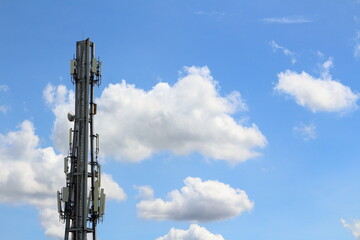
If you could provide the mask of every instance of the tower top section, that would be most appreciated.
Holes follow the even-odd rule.
[[[102,63],[99,58],[95,58],[95,43],[91,42],[89,37],[85,40],[79,41],[76,42],[76,57],[70,61],[70,72],[71,78],[73,85],[78,80],[86,78],[88,75],[90,78],[90,84],[100,85],[101,83],[102,67]],[[85,58],[90,60],[85,62],[79,60]],[[83,64],[83,66],[79,66],[79,64]]]

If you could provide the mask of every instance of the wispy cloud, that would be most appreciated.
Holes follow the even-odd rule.
[[[316,127],[314,124],[310,124],[306,125],[307,124],[300,123],[299,125],[294,127],[293,130],[295,134],[301,137],[304,141],[307,141],[318,138],[317,137],[316,132]]]
[[[152,187],[147,185],[143,186],[138,186],[134,185],[134,188],[138,190],[138,193],[137,198],[142,200],[146,200],[153,199],[154,195],[154,190],[151,188]]]
[[[344,227],[349,229],[352,233],[355,239],[358,240],[360,239],[360,220],[356,219],[351,221],[350,223],[343,219],[339,220],[341,221]]]
[[[360,57],[360,32],[359,30],[356,34],[355,41],[354,51],[354,55],[357,59],[358,58]]]
[[[200,10],[195,13],[197,15],[202,15],[206,16],[215,17],[221,18],[226,16],[226,13],[225,12],[217,11],[204,11]]]
[[[360,17],[356,15],[353,17],[354,22],[356,23],[360,23]]]
[[[4,105],[0,105],[0,113],[6,113],[8,110],[9,109],[8,106]]]
[[[312,22],[312,20],[304,17],[302,16],[289,16],[285,17],[280,17],[264,18],[259,21],[261,21],[265,23],[269,23],[286,24],[293,24],[308,23]]]
[[[271,40],[270,45],[275,52],[278,50],[281,50],[282,51],[284,55],[289,56],[291,59],[291,63],[294,64],[296,63],[295,53],[284,47],[279,45],[274,41],[272,41]]]
[[[6,92],[10,89],[9,88],[8,86],[4,84],[0,84],[0,92]],[[0,113],[6,113],[9,109],[9,107],[5,105],[0,105]]]
[[[9,87],[8,86],[4,84],[0,84],[0,92],[5,92],[9,90]]]

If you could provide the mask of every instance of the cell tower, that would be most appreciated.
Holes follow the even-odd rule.
[[[98,162],[99,144],[99,135],[94,133],[93,127],[97,106],[94,102],[94,86],[101,84],[101,62],[95,58],[95,44],[88,39],[76,42],[76,57],[70,63],[70,73],[72,78],[72,82],[75,86],[75,114],[69,111],[68,116],[69,121],[74,122],[74,127],[69,129],[69,154],[64,160],[64,172],[66,176],[66,186],[62,190],[57,192],[58,204],[58,211],[60,216],[60,220],[65,224],[65,240],[87,240],[88,234],[92,235],[91,239],[96,240],[96,226],[103,218],[105,207],[105,195],[104,190],[101,186],[101,167]]]

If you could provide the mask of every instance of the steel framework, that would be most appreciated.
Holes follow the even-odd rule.
[[[101,84],[101,62],[95,58],[95,44],[88,39],[76,42],[76,57],[70,63],[70,73],[72,77],[72,81],[75,86],[75,114],[69,112],[68,117],[69,121],[74,122],[74,127],[69,129],[69,154],[64,160],[64,172],[66,176],[66,187],[57,193],[58,199],[58,211],[61,219],[65,224],[65,240],[87,240],[88,234],[92,234],[92,239],[96,240],[96,226],[103,218],[105,207],[105,195],[104,190],[101,186],[101,167],[98,161],[99,143],[99,135],[94,133],[93,127],[97,106],[94,102],[94,86]]]

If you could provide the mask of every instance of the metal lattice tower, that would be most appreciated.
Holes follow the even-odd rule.
[[[63,187],[61,192],[58,191],[58,211],[60,215],[60,220],[65,223],[65,240],[87,240],[88,234],[92,235],[91,239],[96,240],[96,226],[103,218],[105,207],[105,197],[104,190],[101,186],[101,167],[98,162],[99,142],[99,135],[94,133],[93,127],[97,104],[94,103],[94,86],[101,84],[101,62],[95,58],[95,44],[90,41],[90,39],[76,42],[76,57],[70,63],[70,72],[72,77],[72,81],[75,86],[75,114],[69,112],[68,117],[69,121],[74,122],[74,127],[69,130],[69,154],[64,160],[64,172],[66,176],[66,187]]]

